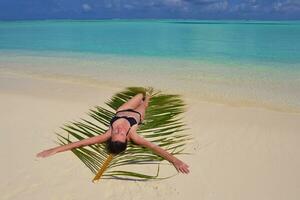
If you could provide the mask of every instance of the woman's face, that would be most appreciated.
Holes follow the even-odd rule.
[[[127,138],[126,132],[127,134],[127,129],[124,128],[120,126],[115,126],[117,127],[113,127],[112,131],[111,140],[113,141],[126,142],[126,136]]]

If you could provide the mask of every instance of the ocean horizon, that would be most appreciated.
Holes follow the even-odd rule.
[[[283,111],[300,112],[300,21],[269,21],[177,20],[117,20],[64,20],[0,21],[0,73],[17,73],[66,80],[73,80],[98,84],[105,82],[127,86],[134,85],[151,85],[161,89],[172,89],[182,94],[189,93],[202,100],[235,105],[258,106]]]

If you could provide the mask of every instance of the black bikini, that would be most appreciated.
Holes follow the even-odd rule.
[[[136,124],[141,124],[141,114],[139,112],[132,109],[124,109],[126,110],[121,110],[116,112],[115,116],[112,118],[110,122],[110,126],[112,127],[113,123],[119,119],[122,118],[126,119],[129,123],[130,125],[130,127],[126,135],[128,134],[131,127]],[[139,114],[139,118],[140,117],[139,123],[137,123],[136,119],[134,117],[120,116],[116,116],[119,112],[133,112]]]

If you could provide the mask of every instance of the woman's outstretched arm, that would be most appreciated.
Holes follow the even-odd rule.
[[[108,129],[105,133],[100,135],[85,139],[75,142],[60,146],[45,150],[41,152],[36,155],[38,157],[48,157],[57,153],[62,152],[76,148],[94,144],[98,143],[102,143],[106,141],[110,138],[111,134],[111,129]]]
[[[147,140],[140,136],[136,133],[132,133],[134,134],[131,134],[131,138],[135,144],[145,147],[150,149],[155,153],[172,163],[178,172],[185,173],[189,173],[189,166],[185,163],[168,152],[162,148]]]

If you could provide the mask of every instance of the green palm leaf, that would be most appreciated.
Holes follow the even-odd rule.
[[[106,148],[106,144],[96,144],[71,150],[95,175],[104,163],[109,165],[103,175],[104,178],[112,178],[140,180],[158,179],[163,177],[159,176],[159,166],[163,158],[153,153],[148,149],[137,146],[130,142],[125,152],[114,156],[109,164],[104,162],[110,155]],[[186,128],[185,124],[180,116],[185,110],[185,105],[179,95],[162,94],[161,92],[157,92],[151,99],[147,109],[144,123],[139,128],[137,132],[146,139],[157,144],[167,150],[174,155],[182,154],[186,143],[191,138],[183,132]],[[81,121],[70,122],[70,124],[66,124],[61,128],[68,134],[57,134],[59,142],[62,145],[98,135],[103,133],[108,129],[109,123],[115,112],[122,104],[126,102],[132,97],[138,93],[143,93],[147,90],[141,87],[130,87],[123,91],[114,95],[106,104],[108,108],[97,106],[88,113],[91,119],[81,119]],[[133,164],[153,164],[157,165],[155,175],[150,175],[133,171],[122,170],[122,167]]]

